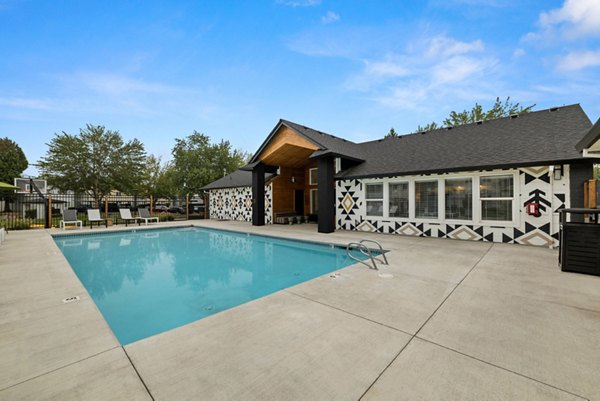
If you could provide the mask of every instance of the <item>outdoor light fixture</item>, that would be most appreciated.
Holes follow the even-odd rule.
[[[559,180],[562,178],[563,172],[563,166],[561,165],[556,165],[552,167],[554,167],[553,176],[554,180]]]
[[[295,178],[293,175],[291,178],[291,182],[294,183],[295,183]]]

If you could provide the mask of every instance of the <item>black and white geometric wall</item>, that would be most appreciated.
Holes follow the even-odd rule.
[[[252,222],[252,187],[235,187],[233,188],[226,188],[211,190],[209,192],[209,215],[211,219],[245,221]],[[265,185],[265,224],[272,224],[272,185]]]
[[[564,165],[563,177],[559,180],[551,180],[549,166],[518,168],[519,197],[517,201],[519,209],[518,226],[489,225],[432,223],[397,219],[374,218],[366,216],[364,189],[364,182],[358,179],[336,181],[336,225],[338,229],[416,236],[522,244],[552,247],[558,246],[559,216],[557,211],[569,205],[569,167]],[[541,215],[537,217],[526,214],[525,205],[530,202],[538,203]],[[444,176],[428,175],[430,179]],[[492,172],[505,172],[508,170],[496,170]]]

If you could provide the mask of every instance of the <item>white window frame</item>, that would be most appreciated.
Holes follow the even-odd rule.
[[[339,157],[337,157],[334,159],[335,163],[335,174],[339,173],[341,170],[341,158]]]
[[[360,212],[370,220],[385,221],[409,221],[419,223],[475,225],[482,226],[520,227],[520,211],[519,207],[520,195],[520,189],[519,170],[508,170],[462,173],[447,173],[438,175],[389,177],[376,179],[361,179],[363,186],[364,201]],[[512,221],[490,221],[481,219],[481,202],[479,190],[480,177],[497,176],[508,176],[513,175],[513,188]],[[472,220],[445,219],[445,179],[470,178],[472,183]],[[438,219],[415,218],[415,181],[433,181],[438,181]],[[400,183],[409,182],[409,217],[389,217],[389,183]],[[374,183],[383,183],[383,216],[367,216],[366,209],[366,185]]]
[[[377,181],[379,182],[370,182],[365,184],[365,216],[370,217],[377,218],[381,218],[387,216],[388,212],[386,208],[386,198],[389,198],[386,189],[387,185],[385,183]],[[367,199],[366,195],[367,191],[366,189],[368,185],[382,185],[382,198]],[[382,201],[382,216],[373,215],[369,215],[368,212],[367,203],[371,201],[372,202],[377,202]]]
[[[439,217],[444,215],[440,213],[440,207],[441,203],[440,196],[440,181],[438,177],[422,177],[417,179],[414,179],[413,184],[413,191],[410,200],[412,200],[413,206],[413,212],[414,220],[421,222],[437,222],[443,220]],[[437,182],[437,218],[430,218],[416,217],[416,182]]]
[[[496,226],[510,226],[517,227],[520,213],[519,204],[520,194],[518,190],[519,188],[519,177],[518,172],[513,172],[505,171],[507,172],[487,173],[483,172],[477,176],[477,184],[474,190],[474,210],[475,208],[475,200],[477,203],[477,209],[478,213],[477,218],[477,224]],[[512,176],[513,180],[512,214],[512,220],[483,220],[482,217],[482,209],[481,211],[482,200],[507,200],[507,197],[481,198],[480,190],[480,179],[483,177],[494,177],[497,176]]]
[[[315,205],[313,201],[313,192],[317,193],[317,198],[316,202],[318,203],[318,189],[314,188],[312,190],[311,188],[309,193],[310,197],[310,214],[316,214],[315,211]]]
[[[384,185],[384,216],[388,216],[389,218],[398,220],[402,219],[406,219],[410,218],[411,212],[411,206],[414,202],[411,199],[411,181],[404,179],[405,180],[389,179]],[[389,186],[395,184],[407,184],[408,188],[408,217],[396,217],[389,216],[389,207],[390,200],[389,193]],[[414,183],[413,185],[413,191],[414,189]]]
[[[443,206],[443,213],[444,221],[451,224],[473,224],[475,220],[475,211],[476,207],[475,202],[475,192],[479,190],[475,183],[476,178],[472,175],[461,175],[457,176],[446,176],[441,178],[443,191],[443,199],[440,200]],[[471,179],[471,191],[472,207],[471,214],[472,218],[470,220],[460,219],[452,219],[446,218],[446,214],[445,193],[446,188],[445,181],[448,180],[456,180],[458,179]]]
[[[310,168],[309,171],[309,185],[314,186],[314,185],[318,185],[318,168]],[[313,171],[315,180],[313,183]]]

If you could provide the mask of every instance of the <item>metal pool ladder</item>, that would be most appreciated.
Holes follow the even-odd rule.
[[[387,258],[381,246],[378,242],[373,240],[364,239],[358,242],[352,242],[347,245],[346,249],[348,257],[358,262],[363,264],[371,269],[378,270],[376,262],[377,261],[383,264],[388,265]],[[359,250],[363,254],[369,257],[371,261],[372,266],[360,259],[352,255],[351,251],[355,249]],[[376,244],[383,259],[379,259],[373,256],[371,249],[367,247],[364,243],[371,243]]]

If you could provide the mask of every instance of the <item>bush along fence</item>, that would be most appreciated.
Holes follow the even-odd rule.
[[[130,208],[133,216],[139,208],[148,208],[152,216],[158,217],[160,221],[170,221],[207,218],[203,199],[190,197],[166,199],[159,198],[119,195],[110,195],[98,200],[89,195],[65,194],[44,194],[33,191],[28,193],[0,193],[0,227],[9,230],[16,230],[59,227],[64,210],[71,209],[77,210],[77,216],[84,226],[89,226],[87,209],[99,209],[102,217],[107,220],[107,225],[124,224],[120,217],[119,208]]]

